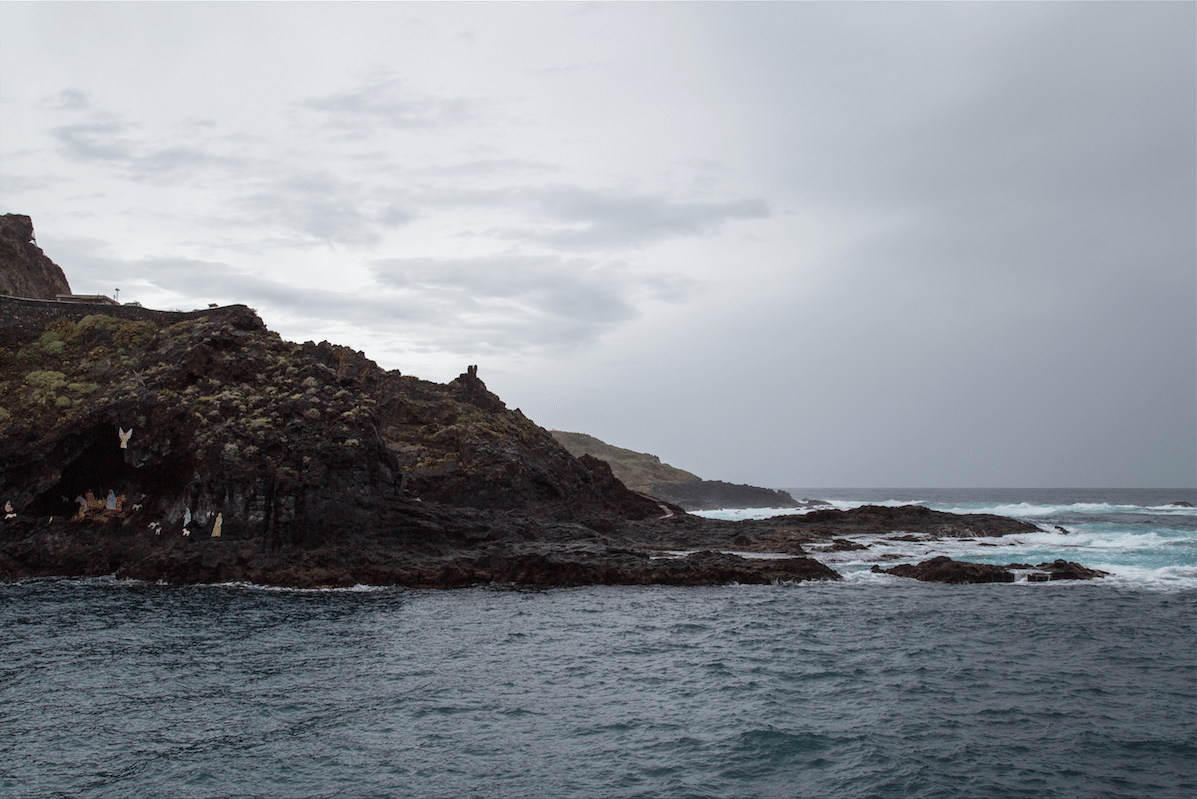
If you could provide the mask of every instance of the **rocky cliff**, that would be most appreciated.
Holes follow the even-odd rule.
[[[563,521],[615,510],[632,519],[662,514],[659,505],[636,495],[573,458],[544,431],[490,393],[472,368],[445,386],[379,369],[361,353],[326,343],[289,344],[270,332],[250,309],[236,305],[216,313],[188,315],[171,325],[123,320],[99,311],[77,321],[63,317],[35,330],[3,330],[0,375],[0,493],[20,510],[43,515],[71,515],[78,494],[115,491],[168,527],[180,527],[186,511],[205,524],[221,512],[225,535],[260,535],[287,540],[380,526],[379,517],[406,503],[430,500],[449,505],[520,512]],[[118,436],[121,429],[133,431],[126,442]]]
[[[70,294],[71,290],[62,269],[52,262],[36,244],[31,217],[15,214],[0,215],[0,295],[52,300],[59,295]]]
[[[778,579],[837,578],[834,572],[804,557],[765,564],[725,554],[655,561],[647,533],[630,534],[640,521],[684,518],[684,510],[631,492],[596,458],[574,458],[542,429],[488,391],[473,366],[445,386],[381,369],[360,352],[327,343],[286,343],[243,306],[186,314],[0,298],[0,497],[8,506],[0,525],[0,577],[105,574],[184,582],[242,579],[293,586],[376,582],[447,587],[500,580],[532,584],[770,582]]]

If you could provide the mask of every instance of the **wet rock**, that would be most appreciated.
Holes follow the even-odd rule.
[[[927,582],[939,582],[953,584],[1005,582],[1014,582],[1016,578],[1012,572],[1002,566],[955,561],[945,556],[940,556],[916,565],[900,564],[887,569],[874,565],[871,570],[875,573],[886,573]]]
[[[1048,575],[1047,580],[1090,580],[1095,578],[1107,576],[1108,572],[1088,568],[1074,562],[1069,562],[1062,559],[1058,559],[1050,563],[1040,563],[1035,568],[1040,572]],[[1012,564],[1007,568],[1013,568]]]
[[[1015,570],[1022,571],[1030,582],[1073,579],[1087,580],[1105,576],[1109,573],[1084,567],[1077,563],[1058,560],[1051,563],[1041,563],[1033,567],[1027,564],[1013,563],[1004,565],[982,564],[953,560],[945,556],[940,556],[916,565],[900,564],[885,570],[875,564],[870,571],[876,573],[886,573],[922,581],[955,584],[1000,582],[1015,582],[1019,577]]]
[[[1038,532],[1035,525],[1012,518],[990,514],[956,514],[933,510],[917,505],[891,507],[866,505],[850,510],[822,509],[791,517],[775,517],[775,522],[813,535],[826,534],[836,535],[853,534],[887,535],[897,533],[908,536],[897,540],[919,540],[923,537],[959,538],[982,537],[995,537],[1012,534]]]

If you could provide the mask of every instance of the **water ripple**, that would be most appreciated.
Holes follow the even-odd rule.
[[[448,796],[831,797],[1172,797],[1197,792],[1197,663],[1194,592],[1158,593],[1095,585],[1012,591],[1005,586],[858,584],[703,588],[584,588],[528,593],[476,589],[461,591],[267,592],[244,586],[174,588],[99,580],[44,580],[0,585],[0,794],[27,797]]]

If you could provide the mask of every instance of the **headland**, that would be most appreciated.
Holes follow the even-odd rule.
[[[494,582],[524,585],[770,583],[841,578],[808,554],[807,547],[853,546],[851,537],[905,532],[954,537],[998,536],[1037,528],[1007,517],[940,513],[920,507],[825,510],[756,521],[724,522],[695,517],[671,501],[627,488],[602,459],[573,456],[549,433],[489,391],[473,365],[445,385],[380,368],[362,352],[325,342],[291,343],[271,332],[253,310],[241,305],[178,313],[54,296],[0,296],[0,503],[0,579],[103,575],[180,584],[237,581],[298,587],[380,585],[455,587]],[[22,218],[1,228],[29,240],[8,242],[23,257],[0,263],[0,273],[47,267]],[[785,555],[766,559],[743,556],[765,552]],[[10,275],[7,286],[26,285]]]

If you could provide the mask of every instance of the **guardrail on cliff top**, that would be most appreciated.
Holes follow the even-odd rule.
[[[150,309],[134,305],[113,305],[102,303],[34,299],[0,295],[0,329],[8,330],[21,329],[39,329],[55,319],[66,318],[76,321],[90,315],[100,314],[133,321],[148,321],[160,325],[169,325],[188,319],[227,313],[229,309],[242,308],[247,306],[234,305],[188,311],[170,311]]]

